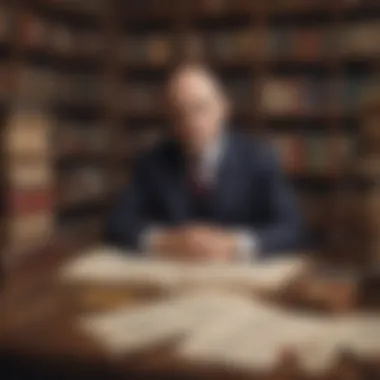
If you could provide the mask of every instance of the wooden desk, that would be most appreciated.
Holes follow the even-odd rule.
[[[56,270],[60,261],[53,260],[15,274],[8,282],[0,296],[0,374],[7,373],[8,377],[23,379],[35,376],[39,379],[88,379],[97,379],[142,378],[155,378],[159,375],[165,378],[228,379],[249,378],[243,374],[229,372],[224,369],[198,368],[174,359],[170,352],[171,344],[115,362],[111,361],[97,344],[83,334],[76,326],[75,319],[81,313],[98,309],[104,310],[112,308],[122,303],[132,306],[160,296],[149,290],[139,291],[134,290],[98,287],[75,289],[57,282]],[[283,366],[269,377],[254,377],[269,379],[295,379],[297,372],[290,355]],[[306,289],[304,280],[291,291],[298,296],[302,294],[301,300],[308,297],[299,289]],[[342,380],[353,378],[335,374],[335,378]],[[373,371],[380,370],[375,364],[369,367]],[[363,376],[359,380],[367,380]]]

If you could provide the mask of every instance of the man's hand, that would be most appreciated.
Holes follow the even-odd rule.
[[[173,229],[161,234],[156,240],[153,249],[163,256],[175,259],[180,259],[194,261],[207,261],[211,260],[222,261],[226,261],[233,260],[236,255],[238,243],[235,235],[224,230],[213,227],[196,225]]]

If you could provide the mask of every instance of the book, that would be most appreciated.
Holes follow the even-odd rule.
[[[292,33],[292,41],[290,45],[290,56],[296,59],[308,61],[321,61],[326,58],[328,51],[328,41],[326,33],[321,29],[309,27],[310,28],[303,28]]]
[[[169,36],[161,35],[156,35],[152,37],[149,37],[146,43],[146,61],[151,63],[155,65],[161,65],[166,64],[169,60],[171,56],[172,51],[171,46],[171,41]]]
[[[232,103],[234,107],[241,111],[250,112],[253,102],[253,88],[252,84],[248,81],[237,78],[233,78],[228,80],[226,84],[226,88],[229,95]]]
[[[260,105],[265,114],[274,115],[280,115],[297,114],[302,111],[304,98],[304,90],[301,83],[295,80],[289,79],[269,79],[264,81],[261,91],[260,98]]]
[[[91,165],[83,165],[62,174],[61,178],[60,195],[60,203],[66,205],[75,204],[81,202],[89,202],[96,200],[103,199],[106,195],[107,182],[105,180],[105,173],[103,168]]]
[[[228,4],[228,0],[198,0],[198,9],[203,13],[210,13],[208,14],[218,13],[222,12],[226,10]]]
[[[160,87],[152,83],[142,83],[138,84],[131,84],[126,91],[126,96],[125,103],[128,109],[132,112],[141,113],[145,113],[154,111],[156,105],[159,98]]]
[[[358,57],[368,57],[366,56],[374,57],[380,55],[380,22],[376,21],[367,21],[363,22],[351,23],[350,25],[346,25],[342,31],[339,43],[341,54],[345,56]]]
[[[0,101],[8,101],[9,99],[9,89],[11,85],[11,77],[9,74],[10,70],[8,65],[4,63],[3,63],[1,64],[0,65],[0,82],[4,84],[0,89]]]
[[[12,248],[26,248],[30,245],[45,242],[52,233],[54,226],[54,218],[52,214],[48,212],[38,212],[27,215],[12,216],[8,218],[8,225],[9,243]]]
[[[255,36],[250,30],[246,30],[242,30],[226,32],[219,32],[211,33],[205,36],[207,51],[211,59],[222,62],[237,62],[250,59],[255,48]]]
[[[48,43],[48,50],[63,57],[69,57],[73,55],[75,51],[76,41],[76,36],[73,30],[68,26],[64,24],[54,21],[50,21],[49,30]]]
[[[8,121],[8,127],[5,134],[5,146],[6,153],[9,159],[28,156],[31,157],[39,157],[46,159],[50,154],[50,145],[49,141],[51,124],[48,116],[41,113],[32,112],[20,110],[17,110],[11,114]]]
[[[308,137],[307,141],[308,163],[308,168],[311,173],[323,173],[327,171],[330,163],[329,160],[329,155],[328,144],[326,136],[321,134],[313,133]]]
[[[59,147],[59,154],[64,155],[87,153],[97,153],[101,154],[107,152],[109,140],[109,133],[106,127],[100,124],[98,125],[91,125],[72,123],[60,123],[57,127],[56,138],[56,142]]]
[[[84,30],[76,33],[75,40],[75,46],[73,46],[74,53],[78,56],[85,58],[96,59],[100,58],[103,53],[105,53],[105,49],[106,47],[105,42],[105,38],[102,34],[97,31],[89,30]]]
[[[15,188],[14,187],[7,198],[8,200],[8,212],[12,217],[17,216],[23,216],[33,214],[40,212],[53,213],[53,196],[52,191],[48,188],[19,189]]]
[[[9,8],[5,5],[7,4],[1,4],[0,7],[0,42],[5,42],[9,40],[11,30],[10,29],[10,22],[11,16],[9,10]]]
[[[29,160],[26,162],[23,160],[12,160],[8,161],[7,170],[8,174],[7,175],[10,185],[16,189],[22,189],[45,188],[51,187],[54,182],[55,175],[53,169],[48,162],[41,162],[37,164],[34,162]]]
[[[306,148],[304,138],[287,133],[276,133],[272,138],[274,148],[278,154],[281,164],[287,173],[293,174],[303,171],[307,165],[306,157]]]
[[[42,49],[46,48],[48,35],[49,32],[47,23],[40,17],[30,12],[23,11],[21,15],[21,37],[24,44],[26,48],[34,50]]]

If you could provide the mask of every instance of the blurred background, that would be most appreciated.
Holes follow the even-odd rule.
[[[0,30],[1,188],[1,244],[5,266],[21,260],[43,245],[77,240],[95,241],[101,239],[105,213],[113,198],[128,181],[131,164],[136,154],[160,139],[166,126],[165,109],[161,102],[163,81],[172,63],[183,57],[204,60],[213,68],[221,79],[234,107],[232,127],[247,133],[247,138],[258,135],[271,139],[285,169],[296,189],[313,242],[329,255],[379,257],[380,211],[377,180],[380,166],[378,162],[363,171],[363,158],[378,156],[380,144],[374,144],[380,125],[380,95],[377,101],[380,48],[380,4],[378,0],[275,0],[267,1],[237,0],[8,0],[0,0]]]

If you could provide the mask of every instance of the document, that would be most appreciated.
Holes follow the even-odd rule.
[[[279,309],[258,302],[253,304],[250,313],[230,314],[220,319],[210,328],[199,329],[194,335],[183,342],[178,351],[179,355],[189,360],[212,363],[217,363],[239,369],[259,371],[270,371],[277,365],[281,357],[281,353],[286,349],[296,349],[303,344],[313,341],[326,328],[326,322],[321,319],[317,319],[306,316],[295,316],[290,313],[286,313]]]
[[[155,260],[151,258],[143,258],[116,248],[106,247],[96,247],[82,253],[71,261],[65,264],[61,269],[60,276],[63,281],[73,283],[82,283],[91,282],[110,284],[120,284],[142,286],[148,285],[166,288],[176,286],[179,280],[179,267],[173,263],[162,260]]]
[[[342,352],[350,352],[360,357],[368,358],[373,357],[378,358],[380,355],[380,320],[377,315],[365,314],[353,314],[346,316],[338,317],[330,319],[328,324],[318,337],[308,344],[299,347],[298,354],[305,369],[309,372],[320,372],[331,366],[339,357]]]
[[[61,272],[61,278],[67,282],[85,282],[114,283],[132,285],[151,285],[174,290],[185,288],[214,286],[219,287],[235,287],[273,291],[282,289],[291,281],[307,269],[307,263],[305,259],[299,256],[289,256],[259,261],[251,265],[247,263],[221,263],[187,264],[133,255],[113,248],[99,247],[83,253],[77,258],[62,267]]]
[[[111,356],[137,352],[161,344],[174,338],[191,334],[199,325],[210,324],[231,310],[246,308],[251,303],[245,298],[230,294],[221,294],[214,292],[197,292],[182,295],[135,309],[126,308],[117,311],[92,315],[81,318],[79,323],[82,329],[102,345]]]
[[[192,266],[184,280],[187,286],[194,285],[213,285],[239,287],[254,289],[260,289],[268,291],[274,291],[282,289],[291,281],[302,273],[307,269],[307,262],[303,257],[297,256],[285,256],[287,257],[274,258],[255,262],[254,264],[244,263],[209,263]]]

